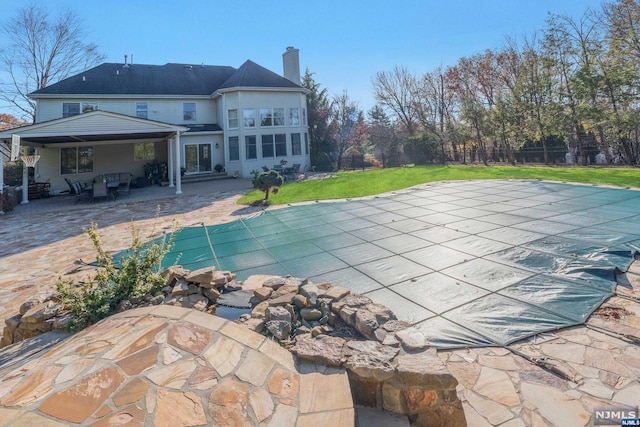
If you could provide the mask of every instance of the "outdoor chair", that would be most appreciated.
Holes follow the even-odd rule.
[[[91,201],[94,202],[98,198],[104,197],[108,200],[111,196],[115,201],[115,194],[109,191],[107,187],[107,182],[95,182],[92,189],[92,194]]]
[[[300,172],[300,170],[301,164],[293,164],[290,173],[295,181],[295,179],[297,179]]]
[[[129,178],[124,181],[120,181],[120,184],[117,190],[118,194],[121,195],[126,194],[128,197],[130,194],[130,190],[132,179],[130,176]]]
[[[92,188],[88,186],[82,182],[78,181],[72,182],[68,178],[64,178],[70,189],[71,194],[75,195],[75,203],[82,201],[87,201],[91,198],[91,194]]]
[[[262,166],[263,173],[264,172],[268,172],[269,170],[270,169],[266,166]]]

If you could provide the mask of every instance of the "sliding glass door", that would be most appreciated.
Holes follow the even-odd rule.
[[[185,168],[187,174],[196,173],[208,172],[212,171],[212,160],[211,156],[212,148],[212,143],[199,143],[195,144],[185,144],[184,149]]]

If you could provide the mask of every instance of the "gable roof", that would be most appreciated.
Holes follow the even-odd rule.
[[[175,125],[106,111],[98,110],[91,112],[29,125],[0,132],[0,140],[10,140],[13,134],[19,135],[23,141],[39,144],[78,142],[88,142],[104,140],[114,140],[152,138],[165,138],[173,133],[189,131],[186,126]]]
[[[249,60],[248,60],[236,70],[234,74],[219,87],[218,90],[240,87],[246,87],[293,88],[300,88],[300,86],[281,76]]]
[[[228,66],[194,65],[171,63],[163,65],[124,65],[120,63],[105,63],[31,93],[30,97],[35,98],[66,95],[128,95],[209,96],[221,88],[244,87],[289,88],[301,88],[301,87],[269,70],[247,60],[239,69]]]

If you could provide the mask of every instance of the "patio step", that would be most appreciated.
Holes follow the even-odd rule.
[[[226,172],[219,173],[201,174],[189,176],[181,176],[181,183],[188,183],[208,181],[214,180],[229,179],[234,177],[228,175]],[[168,182],[163,182],[162,185],[168,185]]]

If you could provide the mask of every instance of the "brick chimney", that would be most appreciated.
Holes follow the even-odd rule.
[[[298,85],[301,85],[300,75],[299,54],[299,50],[291,46],[286,48],[286,52],[282,54],[283,58],[283,76],[290,81]]]

